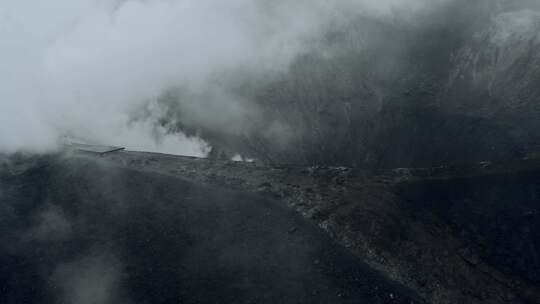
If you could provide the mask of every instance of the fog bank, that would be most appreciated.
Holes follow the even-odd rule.
[[[40,152],[55,149],[65,136],[91,143],[120,145],[133,149],[202,156],[209,152],[211,146],[195,134],[185,135],[179,130],[172,131],[156,118],[160,115],[152,112],[143,117],[132,117],[170,87],[182,87],[198,98],[183,99],[185,116],[208,121],[218,121],[215,127],[224,128],[257,118],[257,107],[220,87],[215,79],[224,76],[232,80],[238,71],[266,74],[285,70],[293,58],[309,48],[330,24],[336,24],[352,15],[387,17],[394,14],[421,10],[437,2],[421,0],[403,2],[395,0],[287,1],[230,0],[169,1],[59,0],[49,1],[1,0],[0,5],[0,68],[3,72],[0,76],[0,148],[3,152],[28,151]]]

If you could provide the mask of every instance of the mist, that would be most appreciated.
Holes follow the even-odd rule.
[[[1,302],[57,302],[74,304],[210,302],[273,303],[273,299],[328,303],[343,301],[413,303],[404,296],[411,292],[431,303],[512,302],[519,297],[537,299],[539,274],[538,217],[540,137],[540,0],[0,0],[0,228]],[[122,146],[110,153],[59,153],[70,143]],[[201,157],[209,160],[134,152],[134,150]]]
[[[199,137],[196,131],[187,135],[178,129],[172,130],[159,121],[159,107],[150,106],[165,90],[181,87],[190,95],[181,102],[183,114],[192,120],[191,125],[230,130],[249,128],[249,121],[258,120],[258,107],[250,100],[245,100],[223,87],[220,78],[232,79],[245,72],[261,75],[284,72],[295,57],[312,48],[325,29],[352,15],[367,15],[387,18],[397,12],[421,10],[443,1],[372,1],[280,1],[269,3],[252,0],[155,1],[69,0],[38,1],[2,0],[0,4],[0,68],[3,72],[0,76],[0,150],[9,153],[19,151],[43,152],[57,149],[65,137],[89,143],[119,145],[131,149],[200,156],[205,156],[211,149],[210,144]],[[148,115],[136,116],[143,109]]]

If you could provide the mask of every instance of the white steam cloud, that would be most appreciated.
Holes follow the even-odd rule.
[[[62,264],[57,267],[51,278],[51,282],[60,295],[61,303],[72,304],[108,304],[117,303],[121,304],[132,303],[122,293],[121,285],[122,271],[122,263],[115,257],[107,252],[103,253],[97,253],[91,252],[90,254],[72,262]]]
[[[0,122],[0,152],[31,151],[47,151],[56,147],[60,138],[66,135],[95,143],[120,145],[133,149],[202,156],[209,152],[209,146],[202,139],[168,131],[150,118],[143,120],[135,120],[129,115],[170,87],[180,86],[187,87],[199,97],[209,90],[210,79],[221,73],[243,69],[254,69],[266,73],[286,69],[290,61],[305,48],[325,26],[347,14],[369,14],[382,15],[405,8],[415,11],[434,1],[425,0],[407,1],[390,0],[382,1],[366,0],[362,1],[286,0],[273,1],[243,0],[156,0],[152,1],[86,0],[0,0]],[[185,108],[197,109],[195,117],[216,118],[220,125],[239,120],[250,111],[236,110],[243,108],[246,101],[237,100],[231,95],[217,101]]]

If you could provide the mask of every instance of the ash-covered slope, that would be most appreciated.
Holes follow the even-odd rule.
[[[3,237],[0,246],[2,303],[82,303],[91,298],[101,303],[176,303],[179,299],[185,303],[290,303],[422,303],[540,303],[540,241],[539,210],[540,161],[534,159],[511,162],[415,169],[398,169],[374,173],[349,167],[265,166],[257,164],[192,158],[139,152],[116,152],[102,156],[61,155],[3,160],[0,172],[0,228]],[[286,205],[304,217],[293,214]]]
[[[388,279],[338,245],[320,230],[275,200],[243,191],[221,188],[209,183],[204,184],[183,174],[174,175],[164,170],[154,170],[131,162],[132,153],[121,153],[114,161],[84,156],[11,157],[0,161],[0,303],[9,304],[34,303],[100,303],[322,303],[422,303],[412,291]],[[197,166],[197,159],[177,163]],[[164,165],[169,162],[166,156],[155,156]],[[150,159],[140,158],[142,164]]]
[[[466,166],[449,166],[421,169],[396,169],[373,175],[364,170],[345,167],[260,166],[255,164],[187,158],[144,153],[126,152],[108,156],[111,160],[138,170],[154,172],[185,178],[198,183],[250,192],[283,202],[316,224],[341,245],[388,278],[412,289],[430,303],[540,303],[540,243],[539,210],[540,161],[533,160],[497,163],[484,163]]]

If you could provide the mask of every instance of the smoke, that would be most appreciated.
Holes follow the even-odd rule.
[[[120,261],[112,255],[107,253],[94,251],[76,260],[59,265],[52,276],[52,283],[59,288],[60,294],[61,302],[69,304],[87,304],[132,303],[124,297],[119,287],[122,274],[122,269]]]
[[[298,1],[220,0],[160,0],[150,1],[78,0],[31,1],[27,0],[0,0],[0,71],[0,150],[7,153],[21,150],[45,151],[57,148],[59,139],[66,135],[94,143],[120,145],[134,149],[203,156],[210,151],[209,145],[195,134],[187,135],[177,129],[171,132],[152,110],[148,116],[134,118],[133,114],[155,101],[165,90],[182,87],[188,96],[182,100],[183,118],[219,129],[243,129],[248,121],[257,119],[258,111],[256,106],[225,89],[216,79],[223,77],[233,80],[240,71],[265,74],[285,71],[292,59],[306,50],[329,25],[353,15],[389,16],[396,12],[421,10],[443,1],[417,0],[413,1],[383,0]]]
[[[48,204],[44,210],[37,214],[35,226],[31,230],[30,234],[32,239],[43,242],[51,242],[64,240],[70,237],[72,230],[72,223],[69,221],[61,208],[52,204]]]

